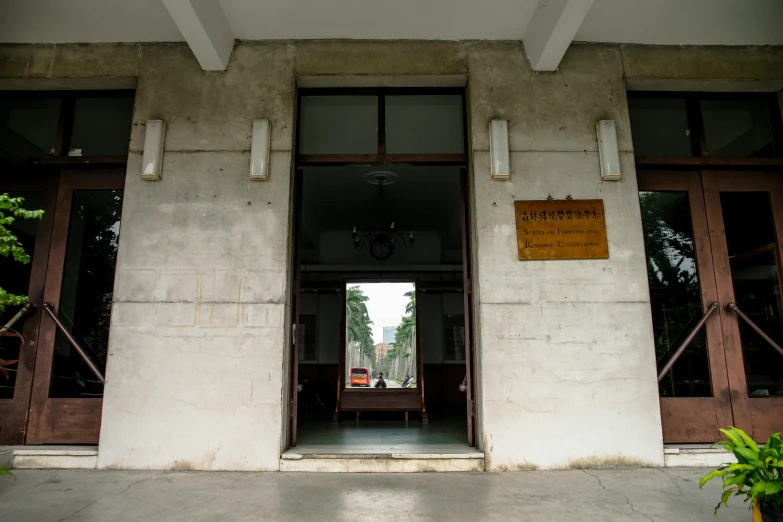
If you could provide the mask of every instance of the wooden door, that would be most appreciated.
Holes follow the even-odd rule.
[[[41,221],[19,220],[6,227],[17,236],[31,259],[26,266],[10,258],[0,258],[0,287],[13,294],[27,295],[34,308],[22,319],[11,327],[23,337],[0,336],[0,358],[8,362],[3,364],[6,371],[0,378],[0,445],[19,445],[24,443],[31,392],[47,268],[57,192],[58,172],[20,172],[13,182],[6,177],[0,187],[0,193],[8,193],[10,197],[24,197],[23,207],[29,210],[45,210]],[[22,308],[9,306],[0,317],[0,324],[5,324]]]
[[[720,301],[713,263],[714,246],[711,242],[699,173],[686,171],[645,171],[638,174],[639,189],[658,372],[662,370],[714,301]],[[664,443],[714,442],[719,436],[718,429],[732,424],[732,408],[720,316],[714,311],[697,335],[659,384],[660,402]]]
[[[63,171],[58,185],[47,271],[42,304],[50,304],[65,327],[87,353],[91,361],[104,372],[119,232],[125,171],[121,170]],[[98,444],[102,405],[103,385],[94,375],[51,318],[41,308],[39,333],[26,440],[27,444]]]
[[[783,356],[738,313],[743,314],[779,346],[783,346],[783,292],[781,264],[783,253],[781,238],[783,231],[783,176],[780,172],[748,171],[704,171],[702,175],[710,238],[716,275],[718,298],[721,304],[721,320],[733,414],[733,423],[761,442],[783,426]],[[740,310],[734,311],[733,304]]]
[[[460,172],[461,176],[461,202],[462,206],[461,213],[463,280],[464,322],[465,372],[467,431],[468,442],[469,446],[475,446],[475,421],[476,417],[475,400],[475,374],[473,370],[475,366],[475,350],[473,320],[473,286],[472,281],[470,217],[470,210],[467,172],[463,168]]]
[[[288,447],[295,447],[297,443],[299,392],[300,392],[299,371],[300,325],[301,283],[301,235],[303,174],[301,169],[297,169],[294,182],[294,203],[292,228],[293,232],[292,266],[293,274],[292,280],[291,333],[291,339],[290,376],[288,416],[290,421],[288,429]]]

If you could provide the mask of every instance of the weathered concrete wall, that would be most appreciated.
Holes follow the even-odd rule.
[[[283,44],[241,46],[236,49],[226,73],[203,72],[186,46],[172,45],[142,48],[124,204],[99,457],[99,467],[197,469],[278,470],[282,424],[283,355],[285,348],[286,286],[294,84],[293,66],[295,55],[293,47]],[[145,121],[155,117],[168,122],[161,182],[142,182],[139,177]],[[262,117],[272,119],[271,179],[267,182],[248,181],[251,120]]]
[[[571,47],[558,73],[537,75],[528,66],[521,44],[476,44],[469,47],[471,129],[472,133],[478,268],[480,338],[484,440],[488,469],[517,469],[531,466],[560,468],[577,459],[625,458],[661,466],[663,457],[654,354],[642,234],[622,65],[619,48],[593,45]],[[607,260],[518,261],[513,201],[553,198],[604,199],[610,256]],[[624,174],[620,182],[601,182],[594,123],[602,119],[616,120]],[[489,180],[488,121],[494,118],[508,119],[512,169],[511,182]]]
[[[291,165],[296,76],[312,84],[377,85],[451,84],[468,75],[480,384],[478,391],[481,434],[489,470],[566,466],[571,462],[664,463],[642,236],[624,82],[664,80],[675,86],[708,79],[764,81],[767,89],[780,78],[783,48],[653,48],[640,46],[572,45],[557,73],[537,75],[530,70],[521,44],[468,42],[329,42],[238,44],[226,73],[203,72],[185,45],[0,46],[0,89],[10,81],[83,80],[139,77],[128,168],[99,459],[99,467],[278,470],[286,393],[285,368]],[[602,198],[606,208],[610,255],[609,260],[517,262],[513,200],[571,197],[576,198]],[[158,117],[168,122],[162,182],[142,182],[139,177],[144,121]],[[601,183],[594,124],[604,118],[616,119],[623,164],[622,181]],[[272,119],[272,173],[269,182],[248,182],[251,119]],[[512,177],[510,182],[490,182],[487,125],[491,118],[509,119]]]

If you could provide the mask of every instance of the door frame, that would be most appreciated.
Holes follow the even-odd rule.
[[[44,214],[37,227],[35,245],[31,258],[31,273],[28,294],[29,301],[34,307],[26,317],[21,331],[22,338],[13,399],[0,399],[0,445],[24,445],[31,396],[42,310],[57,196],[58,176],[57,171],[24,173],[2,181],[0,192],[36,191],[42,194],[42,208]]]
[[[26,440],[26,444],[97,444],[99,439],[103,398],[49,398],[54,349],[57,333],[57,326],[51,317],[39,311],[41,315],[36,358],[36,367],[33,376]],[[62,280],[67,246],[73,193],[78,190],[124,190],[125,169],[101,169],[97,170],[63,170],[60,176],[57,193],[57,203],[54,215],[46,279],[43,295],[43,303],[52,303],[55,315],[59,311]]]
[[[301,197],[302,178],[301,171],[304,166],[326,166],[375,165],[380,168],[398,165],[439,166],[461,166],[464,209],[462,222],[463,238],[473,239],[473,227],[469,168],[471,157],[468,136],[470,125],[467,108],[467,89],[463,87],[445,88],[388,88],[384,87],[350,88],[299,88],[296,95],[296,114],[301,114],[301,101],[303,96],[311,95],[326,96],[357,95],[378,95],[378,141],[376,153],[370,154],[329,154],[307,155],[299,153],[300,129],[298,118],[295,124],[295,157],[294,167],[295,177],[292,192],[292,210],[294,214],[290,236],[291,252],[295,252],[300,239],[301,215],[302,209],[298,202]],[[384,102],[385,95],[407,95],[419,95],[459,94],[462,98],[463,152],[459,154],[386,154],[385,122],[386,118]],[[466,276],[463,262],[463,280],[460,287],[465,294],[466,348],[466,374],[471,382],[466,395],[470,446],[477,446],[478,434],[477,421],[480,409],[476,396],[479,383],[475,329],[475,307],[472,276],[473,263],[472,240],[466,249],[463,239],[463,259],[467,258],[471,264]],[[288,412],[284,438],[287,449],[295,445],[296,439],[298,395],[298,382],[292,378],[288,391]],[[300,287],[309,283],[302,280],[299,259],[292,259],[291,269],[294,281],[291,287],[290,301],[292,310],[291,320],[293,325],[299,322],[293,309],[301,291]],[[292,333],[288,345],[290,361],[289,377],[293,377],[294,366],[298,367],[298,352],[293,333],[296,327],[292,326]],[[338,407],[342,385],[343,375],[339,374],[338,387]],[[344,338],[345,319],[343,309],[341,331]],[[423,358],[419,372],[423,376]],[[344,346],[345,342],[342,338],[340,345]],[[417,351],[422,352],[419,344]],[[424,396],[422,383],[422,401]]]
[[[715,442],[718,429],[732,424],[732,411],[721,323],[715,313],[704,325],[706,335],[712,397],[659,397],[664,442],[684,443]],[[714,269],[711,244],[701,180],[699,173],[692,171],[638,171],[638,191],[684,192],[688,194],[700,292],[702,314],[706,313],[710,302],[719,301]]]
[[[748,393],[739,327],[739,320],[736,313],[726,310],[723,305],[736,301],[733,285],[720,198],[720,192],[768,192],[777,248],[778,260],[783,259],[783,173],[767,171],[721,171],[702,171],[702,180],[714,260],[720,312],[733,414],[733,425],[744,430],[757,440],[764,440],[783,425],[783,397],[750,397]],[[778,265],[778,277],[780,282],[781,273]]]

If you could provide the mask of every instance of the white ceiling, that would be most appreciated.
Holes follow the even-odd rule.
[[[522,39],[539,0],[220,0],[236,38],[248,40],[338,38],[371,39],[484,39],[499,40]],[[596,0],[574,40],[678,45],[683,44],[770,45],[783,43],[783,0]],[[160,0],[0,0],[0,42],[40,43],[85,42],[183,41],[182,36]]]

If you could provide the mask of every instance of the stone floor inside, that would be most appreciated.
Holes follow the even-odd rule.
[[[712,512],[720,497],[720,484],[715,480],[699,490],[698,479],[709,471],[706,467],[642,469],[538,471],[490,473],[354,473],[334,474],[300,473],[192,472],[63,470],[15,470],[16,479],[0,476],[0,519],[17,522],[94,521],[186,521],[207,520],[262,521],[393,521],[398,520],[612,522],[643,521],[724,522],[751,520],[751,515],[745,504],[733,498],[716,519]]]
[[[410,420],[406,423],[402,412],[378,414],[362,413],[357,421],[353,413],[343,413],[340,423],[334,423],[330,420],[304,421],[299,426],[296,453],[364,454],[371,453],[458,453],[471,451],[467,439],[467,429],[464,411],[444,410],[429,412],[429,421],[424,424],[418,416],[410,415]]]

